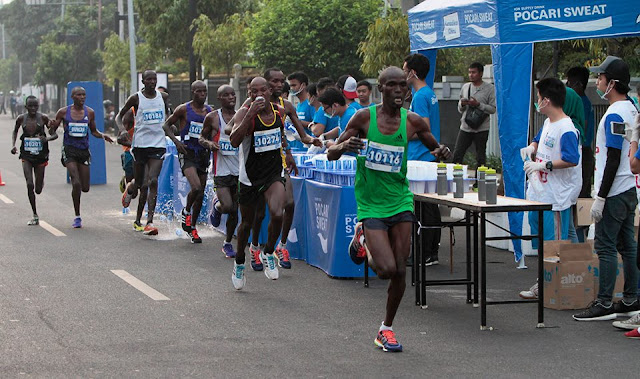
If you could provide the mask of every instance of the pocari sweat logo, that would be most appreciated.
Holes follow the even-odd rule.
[[[318,198],[314,198],[315,221],[318,232],[317,234],[320,240],[321,248],[326,255],[328,252],[328,239],[323,236],[327,235],[328,227],[329,204],[325,203],[322,198]]]
[[[536,25],[573,32],[590,32],[608,29],[613,26],[613,21],[611,16],[606,16],[606,10],[607,4],[597,4],[595,5],[578,5],[561,8],[549,8],[544,5],[532,5],[520,7],[515,7],[513,13],[514,21],[520,25]]]

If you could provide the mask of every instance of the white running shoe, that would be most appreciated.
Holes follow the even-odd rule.
[[[615,327],[621,329],[632,330],[638,328],[640,328],[640,312],[627,320],[623,321],[615,321],[611,324]]]
[[[242,290],[246,283],[245,270],[245,265],[243,264],[238,264],[234,261],[234,266],[232,274],[232,283],[233,285],[236,290]]]
[[[538,283],[534,284],[529,290],[525,291],[521,291],[519,294],[520,297],[524,299],[538,299]]]
[[[260,254],[260,259],[264,266],[264,270],[265,276],[269,279],[275,280],[278,279],[279,275],[277,264],[277,259],[275,253],[267,254],[261,251]]]

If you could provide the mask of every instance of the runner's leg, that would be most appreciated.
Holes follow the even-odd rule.
[[[36,206],[36,200],[34,191],[35,185],[34,187],[34,182],[33,175],[34,167],[32,163],[28,161],[24,160],[22,163],[23,170],[26,182],[28,198],[32,209],[33,215],[37,215]]]
[[[148,174],[148,192],[147,205],[148,211],[147,224],[153,223],[153,216],[154,216],[157,198],[158,186],[158,177],[160,173],[162,166],[162,159],[149,159],[147,163],[148,169],[149,169]]]
[[[256,212],[252,227],[252,245],[259,247],[259,237],[262,223],[264,219],[266,211],[265,206],[266,208],[264,196],[260,196],[256,204]]]
[[[238,220],[237,189],[230,187],[217,187],[216,192],[219,201],[216,205],[219,212],[223,214],[227,214],[226,231],[226,237],[225,242],[231,242],[233,237]]]
[[[199,182],[200,190],[193,203],[192,208],[192,226],[194,229],[200,214],[203,203],[205,187],[206,187],[207,174],[203,174],[199,176]]]
[[[292,185],[292,181],[290,177],[288,177],[285,183],[285,201],[283,223],[282,227],[281,240],[281,244],[286,244],[288,237],[289,232],[291,228],[293,221],[295,209],[295,205]]]
[[[69,174],[72,187],[72,199],[74,207],[75,214],[76,218],[80,216],[80,199],[82,188],[81,180],[79,170],[79,166],[83,166],[75,161],[69,161],[65,164]]]
[[[237,249],[236,256],[235,260],[237,264],[245,264],[245,250],[249,237],[254,220],[256,212],[256,204],[254,201],[253,203],[240,205],[241,221],[239,228],[238,226],[237,243]]]
[[[35,192],[36,194],[40,194],[42,192],[44,184],[45,164],[39,164],[41,165],[34,166],[33,169],[34,174],[35,178]]]
[[[264,252],[266,254],[270,254],[274,252],[277,239],[282,229],[283,213],[285,198],[285,188],[282,182],[273,182],[270,186],[264,193],[264,197],[268,205],[270,218],[268,228],[268,237]]]

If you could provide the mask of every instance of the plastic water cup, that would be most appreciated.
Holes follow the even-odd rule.
[[[177,228],[175,229],[175,233],[178,237],[182,237],[184,233],[182,229],[181,228]]]

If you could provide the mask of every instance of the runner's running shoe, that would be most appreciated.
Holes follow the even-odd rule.
[[[351,259],[355,264],[359,265],[363,263],[367,255],[366,250],[364,244],[360,242],[361,239],[364,240],[364,231],[363,227],[362,222],[358,222],[355,227],[354,235],[349,245],[349,254]]]
[[[123,193],[121,203],[122,201],[122,206],[125,208],[129,207],[130,203],[133,198],[133,195],[129,193],[129,187],[131,184],[130,182],[126,187],[124,192]]]
[[[141,225],[142,224],[135,221],[133,223],[133,227],[134,231],[139,232],[143,232],[145,229],[145,227]]]
[[[223,244],[222,251],[226,258],[233,258],[236,256],[236,252],[235,252],[231,243],[224,242],[226,243]]]
[[[35,226],[39,225],[39,217],[36,215],[34,215],[32,219],[26,224],[29,226]]]
[[[288,250],[285,248],[277,247],[276,252],[278,259],[278,265],[283,268],[285,269],[289,269],[291,268],[291,264]]]
[[[261,252],[260,248],[255,250],[251,247],[250,248],[251,262],[251,266],[254,271],[262,271],[263,269],[263,264],[260,258]]]
[[[192,229],[191,220],[191,214],[187,214],[184,208],[181,212],[181,226],[184,232],[190,233]]]
[[[275,280],[278,279],[279,275],[278,269],[276,265],[276,257],[274,253],[268,254],[261,252],[260,254],[260,258],[264,265],[264,270],[265,276],[269,279]]]
[[[189,234],[190,234],[192,243],[202,243],[202,239],[200,238],[196,229],[194,227]]]
[[[144,227],[143,234],[146,235],[156,235],[158,234],[158,230],[156,227],[155,228],[151,222]]]
[[[246,284],[245,269],[245,265],[243,264],[238,264],[234,262],[234,267],[232,273],[232,283],[235,289],[237,290],[241,290],[244,286]]]
[[[378,332],[377,337],[374,342],[377,346],[381,348],[386,352],[402,352],[402,345],[396,340],[395,333],[391,330],[382,330]]]
[[[119,188],[122,194],[125,190],[126,188],[126,176],[123,176],[119,184]]]
[[[76,217],[72,225],[73,228],[82,228],[82,222],[81,217]]]
[[[221,219],[222,214],[217,210],[216,205],[219,201],[216,195],[215,197],[214,195],[212,212],[210,217],[210,221],[212,225],[212,226],[217,227],[220,225]]]

